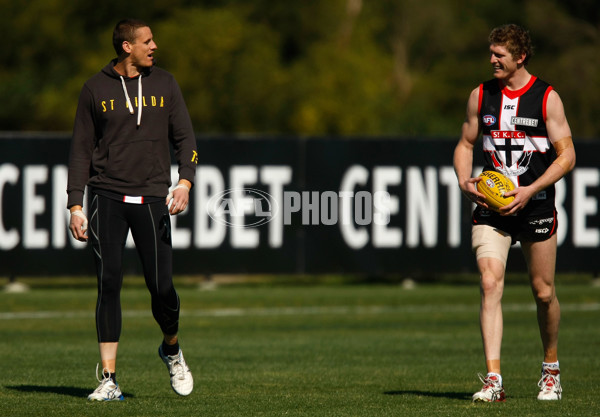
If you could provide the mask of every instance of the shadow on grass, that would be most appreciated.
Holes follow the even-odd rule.
[[[456,392],[433,392],[413,390],[406,390],[402,391],[398,390],[399,391],[388,391],[384,392],[385,395],[398,396],[419,396],[437,398],[443,398],[463,400],[472,400],[472,393]]]
[[[52,386],[30,385],[13,385],[11,386],[5,386],[5,388],[16,391],[24,392],[29,393],[49,393],[70,396],[80,398],[87,399],[87,396],[94,390],[87,388],[83,388],[64,386]],[[130,398],[134,397],[134,395],[123,392],[123,396]]]

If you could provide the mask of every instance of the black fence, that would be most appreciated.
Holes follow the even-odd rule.
[[[199,160],[196,185],[192,191],[190,209],[173,219],[173,240],[176,274],[248,273],[321,274],[327,273],[414,274],[475,271],[475,262],[470,247],[470,203],[460,194],[452,166],[452,155],[456,140],[420,138],[292,138],[288,137],[212,138],[198,137]],[[67,231],[66,188],[69,135],[4,134],[0,141],[0,276],[93,274],[92,254],[86,245],[73,240]],[[585,141],[577,144],[577,168],[557,185],[557,207],[559,211],[559,251],[557,265],[558,271],[599,273],[600,269],[600,169],[597,160],[600,150],[599,142]],[[132,242],[128,241],[126,259],[128,272],[140,273]],[[512,248],[508,266],[518,271],[526,269],[519,248]],[[173,179],[178,178],[173,165]]]

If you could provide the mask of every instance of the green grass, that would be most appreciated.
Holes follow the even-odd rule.
[[[232,285],[219,287],[216,291],[201,291],[187,280],[177,283],[182,302],[181,343],[196,380],[195,391],[185,399],[174,394],[169,385],[167,371],[156,353],[161,335],[149,312],[149,295],[139,281],[122,289],[123,330],[119,352],[118,376],[126,401],[109,403],[88,403],[85,398],[97,385],[94,374],[98,356],[93,313],[96,295],[93,285],[51,286],[33,285],[31,291],[21,294],[0,293],[0,415],[13,416],[439,416],[599,416],[600,410],[598,374],[600,366],[600,288],[585,284],[558,285],[558,294],[563,308],[559,352],[565,398],[559,402],[540,402],[535,399],[542,352],[531,294],[526,285],[508,285],[504,293],[505,323],[503,350],[503,373],[508,400],[502,404],[472,404],[470,395],[481,387],[476,374],[485,370],[478,324],[478,285],[421,285],[410,291],[399,285]]]

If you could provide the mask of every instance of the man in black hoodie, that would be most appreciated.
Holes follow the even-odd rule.
[[[81,92],[75,119],[69,162],[67,206],[71,213],[70,230],[75,239],[82,241],[90,240],[94,250],[98,281],[98,295],[96,313],[96,325],[102,369],[99,387],[87,398],[93,401],[122,400],[123,396],[116,380],[116,357],[121,328],[120,292],[123,278],[122,256],[127,236],[130,230],[143,267],[146,284],[151,294],[152,312],[164,335],[159,354],[169,370],[173,390],[180,395],[189,395],[193,388],[193,379],[178,344],[180,302],[172,281],[172,250],[169,215],[178,215],[188,206],[190,189],[193,185],[197,160],[195,137],[190,118],[180,89],[172,74],[154,66],[154,52],[158,49],[149,26],[140,20],[127,19],[117,23],[113,35],[113,44],[118,57],[85,83]],[[173,148],[179,168],[179,182],[171,191],[171,160],[169,143]],[[82,209],[86,185],[88,187],[89,221]]]

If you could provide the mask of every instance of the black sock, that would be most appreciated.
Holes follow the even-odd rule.
[[[110,378],[116,385],[117,383],[116,376],[116,372],[110,373],[106,371],[104,372],[103,373],[103,378]]]
[[[180,348],[179,347],[179,343],[177,342],[173,345],[168,345],[163,339],[162,348],[163,354],[169,356],[173,356],[178,354]]]

